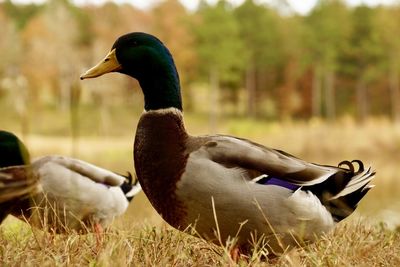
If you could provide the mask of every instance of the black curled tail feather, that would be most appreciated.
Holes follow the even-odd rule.
[[[132,189],[133,185],[132,180],[133,182],[132,175],[130,172],[127,172],[127,175],[120,175],[126,178],[125,179],[123,183],[120,186],[121,189],[125,195]],[[134,198],[128,198],[127,197],[128,201],[130,201]]]
[[[374,178],[375,172],[370,170],[372,168],[365,169],[361,160],[355,160],[351,161],[343,161],[338,164],[339,171],[333,175],[321,184],[305,187],[301,189],[310,191],[318,197],[322,203],[332,215],[335,221],[341,221],[352,213],[356,208],[359,202],[372,187],[369,183]],[[357,170],[355,165],[357,165]]]
[[[136,194],[141,191],[141,188],[139,182],[138,184],[138,179],[135,179],[135,182],[133,182],[132,174],[129,172],[128,171],[127,175],[121,175],[125,177],[125,180],[120,186],[121,189],[129,202],[133,199]]]

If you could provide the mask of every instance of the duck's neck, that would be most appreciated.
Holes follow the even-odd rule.
[[[184,124],[183,117],[183,112],[177,108],[171,107],[170,108],[158,109],[154,110],[144,111],[138,124],[138,129],[142,130],[146,132],[146,137],[154,137],[154,142],[166,142],[159,137],[164,133],[169,137],[166,139],[173,139],[182,137],[186,138],[187,134]],[[157,138],[153,136],[153,135],[159,136]]]
[[[144,94],[145,106],[145,111],[156,110],[171,108],[175,108],[182,111],[182,103],[180,87],[179,76],[176,70],[174,65],[167,65],[166,67],[152,72],[151,76],[143,77],[138,79]]]

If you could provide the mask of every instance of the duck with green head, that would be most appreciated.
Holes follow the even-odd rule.
[[[138,183],[132,184],[132,175],[122,176],[84,161],[68,157],[53,155],[37,158],[31,162],[28,150],[16,135],[9,132],[0,130],[0,222],[9,214],[22,219],[26,219],[33,225],[40,228],[44,227],[44,222],[48,223],[49,228],[57,232],[64,232],[68,230],[92,230],[89,226],[95,226],[94,230],[100,230],[110,224],[114,218],[124,213],[128,207],[129,201],[142,189]]]
[[[182,230],[192,225],[201,237],[219,243],[236,237],[236,247],[247,252],[253,235],[262,236],[274,253],[279,253],[288,246],[295,246],[299,241],[294,239],[312,240],[333,228],[335,224],[350,215],[355,209],[358,203],[371,187],[369,183],[375,174],[370,168],[365,169],[361,161],[343,161],[338,167],[309,163],[282,151],[268,148],[245,139],[224,135],[193,136],[188,134],[184,127],[179,76],[172,57],[169,51],[160,40],[149,34],[137,32],[124,35],[117,39],[107,56],[95,66],[82,75],[81,79],[94,78],[110,72],[119,72],[138,80],[144,94],[145,110],[138,123],[134,145],[134,163],[137,175],[145,193],[156,210],[173,227]]]
[[[20,204],[27,200],[31,194],[36,191],[38,184],[38,177],[32,173],[30,167],[26,165],[29,161],[29,154],[23,143],[11,133],[4,131],[0,131],[0,224],[16,204]],[[14,153],[16,149],[19,153]],[[15,166],[17,165],[23,165],[21,166]]]

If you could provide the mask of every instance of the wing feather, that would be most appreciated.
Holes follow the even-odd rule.
[[[302,186],[309,186],[321,183],[336,173],[344,169],[338,167],[321,165],[307,162],[285,152],[268,148],[250,141],[229,136],[220,135],[216,136],[210,136],[208,140],[200,149],[204,149],[211,160],[232,167],[240,167],[246,169],[254,170]]]
[[[72,171],[80,174],[88,178],[97,183],[100,183],[111,186],[119,186],[124,182],[125,178],[108,170],[101,168],[87,162],[80,160],[72,158],[61,156],[47,156],[38,159],[33,162],[32,165],[35,169],[39,166],[45,164],[49,162],[60,165]]]

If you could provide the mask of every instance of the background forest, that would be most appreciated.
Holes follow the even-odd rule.
[[[301,16],[289,11],[284,1],[278,1],[273,5],[261,4],[248,0],[236,8],[225,1],[210,5],[203,1],[195,12],[188,12],[178,0],[161,1],[151,9],[144,11],[127,4],[120,5],[110,2],[100,5],[75,6],[69,0],[51,0],[41,4],[18,5],[9,0],[0,2],[0,58],[0,100],[11,94],[16,102],[9,108],[23,118],[52,105],[65,111],[75,104],[104,106],[123,105],[141,98],[138,90],[131,89],[139,86],[122,77],[105,77],[98,83],[78,83],[79,74],[86,68],[101,59],[117,37],[124,33],[134,31],[145,31],[156,35],[170,48],[180,71],[184,96],[185,110],[189,112],[210,112],[214,115],[264,117],[276,120],[322,118],[332,120],[347,116],[362,122],[370,116],[386,117],[395,122],[400,122],[400,6],[364,6],[348,7],[343,1],[321,0],[309,14]]]

